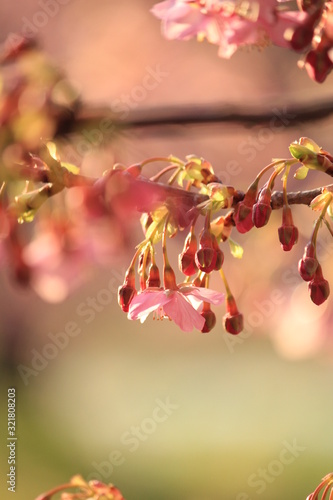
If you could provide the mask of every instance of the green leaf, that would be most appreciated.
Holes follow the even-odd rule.
[[[234,258],[241,259],[243,256],[244,250],[240,244],[230,238],[228,238],[228,240],[230,248],[231,253]]]

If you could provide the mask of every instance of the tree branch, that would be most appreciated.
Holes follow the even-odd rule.
[[[333,103],[331,98],[330,100],[309,104],[276,106],[270,109],[258,112],[256,108],[250,108],[246,110],[226,104],[216,105],[191,105],[180,108],[175,106],[150,108],[137,111],[132,111],[129,118],[122,121],[111,108],[86,108],[82,105],[77,111],[69,113],[59,124],[55,136],[65,136],[71,133],[79,132],[86,127],[98,127],[101,131],[113,128],[128,129],[159,127],[167,127],[181,125],[197,125],[231,123],[244,126],[267,125],[277,129],[294,127],[300,123],[312,122],[326,118],[333,114]]]

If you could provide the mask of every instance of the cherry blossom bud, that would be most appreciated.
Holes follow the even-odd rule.
[[[298,231],[297,227],[293,226],[280,226],[282,227],[278,228],[279,240],[284,251],[290,251],[295,244],[297,243],[298,239]]]
[[[294,226],[290,207],[288,205],[284,205],[283,210],[283,215],[282,226],[278,230],[279,240],[284,251],[290,251],[295,244],[297,243],[298,239],[298,229]]]
[[[252,217],[254,225],[258,228],[265,226],[267,224],[271,214],[272,210],[270,203],[271,197],[271,188],[264,188],[260,193],[257,203],[253,207]]]
[[[191,231],[186,238],[184,243],[184,247],[182,252],[179,256],[179,268],[182,273],[187,276],[191,276],[197,272],[197,266],[195,262],[195,256],[197,249],[197,241],[195,236]]]
[[[318,261],[315,255],[315,247],[313,243],[309,242],[305,247],[303,256],[301,260],[299,261],[298,266],[299,273],[301,277],[304,281],[311,281],[315,274],[316,270],[318,266]]]
[[[228,313],[223,317],[223,321],[224,329],[229,333],[235,335],[239,334],[243,329],[244,328],[243,315],[239,313],[234,315]]]
[[[207,333],[211,331],[214,327],[216,323],[216,318],[215,314],[211,309],[210,304],[204,301],[203,305],[203,309],[201,313],[201,316],[205,319],[205,323],[201,331],[203,333]]]
[[[155,287],[160,287],[160,277],[159,270],[156,264],[152,264],[149,270],[149,274],[148,276],[147,283],[146,283],[148,288]]]
[[[249,187],[244,197],[243,201],[239,202],[236,207],[233,216],[236,226],[237,230],[241,233],[245,233],[249,231],[254,225],[252,218],[252,209],[256,199],[258,187],[258,180],[255,180]]]
[[[224,315],[223,320],[224,329],[229,333],[236,335],[240,333],[244,329],[243,315],[238,311],[235,299],[234,299],[233,295],[229,294],[226,298],[226,310],[228,312]]]
[[[131,268],[127,271],[123,285],[118,289],[118,303],[124,312],[128,312],[130,304],[133,298],[136,294],[135,283],[135,273],[134,268]]]
[[[330,289],[328,281],[324,279],[322,272],[321,266],[318,264],[315,274],[312,280],[309,282],[308,287],[310,294],[311,299],[316,305],[320,305],[327,300],[330,293]]]
[[[199,250],[195,253],[195,261],[198,268],[201,272],[209,273],[215,269],[216,261],[217,257],[217,253],[213,246],[213,238],[211,233],[208,229],[204,229],[202,233],[201,233]]]
[[[253,228],[254,224],[252,218],[252,206],[247,206],[244,201],[238,203],[234,213],[234,218],[237,230],[241,233],[245,233],[249,231]]]
[[[166,289],[175,290],[177,289],[176,278],[175,274],[173,270],[170,265],[171,264],[166,263],[164,266],[163,272],[164,288]]]

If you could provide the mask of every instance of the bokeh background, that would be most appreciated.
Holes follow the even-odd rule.
[[[7,452],[5,445],[7,387],[17,387],[17,500],[30,500],[77,473],[117,484],[127,500],[279,500],[283,498],[303,500],[333,467],[332,432],[333,403],[332,398],[332,298],[319,308],[310,303],[306,286],[297,275],[297,264],[311,231],[314,216],[305,206],[294,209],[294,220],[300,231],[300,241],[290,254],[282,253],[277,236],[281,213],[274,213],[267,227],[236,238],[246,248],[242,262],[226,256],[225,270],[246,319],[245,334],[234,340],[222,330],[223,308],[217,311],[218,325],[209,335],[180,332],[172,323],[149,320],[143,325],[128,321],[117,305],[116,291],[141,235],[139,229],[134,229],[127,249],[119,248],[109,265],[96,269],[63,303],[48,303],[32,291],[15,286],[5,268],[1,270],[0,298],[2,435],[1,464],[1,498],[11,498],[6,490]],[[160,108],[180,112],[183,107],[207,106],[207,110],[225,106],[235,109],[284,113],[284,105],[310,105],[333,99],[332,76],[322,86],[313,82],[297,66],[297,56],[281,49],[240,51],[229,61],[218,59],[216,47],[194,42],[168,42],[161,37],[159,22],[149,12],[153,1],[71,0],[59,6],[43,26],[35,28],[43,2],[1,0],[0,30],[3,41],[9,33],[22,33],[31,22],[44,49],[80,91],[85,102],[93,106],[112,106],[118,118],[159,112]],[[224,182],[244,190],[254,175],[274,157],[286,157],[289,142],[307,135],[332,152],[331,118],[297,123],[290,127],[281,120],[279,129],[232,124],[139,128],[124,131],[109,143],[106,139],[101,152],[93,149],[79,160],[83,171],[97,175],[117,161],[127,165],[151,156],[175,154],[181,157],[193,153],[208,159]],[[62,333],[73,321],[80,332],[25,384],[17,369],[19,365],[30,367],[35,352],[42,353],[52,334]],[[322,230],[319,252],[325,275],[332,280],[332,243],[328,233]],[[152,425],[150,420],[160,401],[169,401],[174,405],[165,421]],[[293,179],[289,188],[314,187],[328,183],[324,175],[311,175],[303,186]],[[159,68],[161,73],[154,88],[140,93],[146,74]],[[90,324],[81,313],[90,297],[97,300],[98,308]],[[182,243],[183,234],[170,242],[170,255],[174,265]],[[287,464],[281,463],[281,452],[296,443],[294,458]],[[127,439],[137,425],[146,430],[131,447]],[[112,291],[106,306],[98,301],[104,288]],[[222,283],[215,277],[211,285],[222,292]],[[120,113],[119,101],[123,106],[127,95],[132,99]],[[257,482],[264,468],[269,478]]]

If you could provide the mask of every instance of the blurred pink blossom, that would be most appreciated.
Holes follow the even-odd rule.
[[[282,4],[276,0],[258,0],[236,3],[221,1],[177,0],[167,0],[155,5],[152,9],[152,13],[162,21],[162,29],[164,36],[168,39],[175,39],[186,40],[196,37],[200,40],[205,38],[211,43],[219,46],[219,57],[230,58],[239,47],[245,45],[252,45],[265,46],[271,43],[279,46],[300,50],[311,42],[313,30],[313,26],[307,24],[310,18],[306,12],[292,11],[286,11],[278,8]],[[297,33],[297,39],[295,43],[294,37],[296,30],[302,30],[301,34]],[[303,33],[304,29],[308,36]]]

